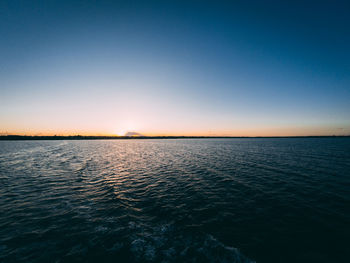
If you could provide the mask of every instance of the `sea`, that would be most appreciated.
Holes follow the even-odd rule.
[[[0,262],[216,262],[260,262],[264,263],[297,262],[349,262],[350,255],[350,137],[330,137],[326,138],[254,138],[89,140],[27,141],[0,141]]]

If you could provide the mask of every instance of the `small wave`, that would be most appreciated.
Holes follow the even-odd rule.
[[[130,222],[129,226],[130,230],[135,232],[130,237],[129,245],[132,256],[136,262],[141,262],[145,261],[152,262],[222,262],[245,263],[250,263],[254,262],[242,254],[237,248],[226,246],[211,235],[198,233],[191,235],[184,233],[171,224],[165,224],[147,231],[133,222]]]

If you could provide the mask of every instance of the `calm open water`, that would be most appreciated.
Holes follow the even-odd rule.
[[[350,210],[350,138],[293,138],[263,139],[114,140],[96,141],[0,141],[0,262],[173,262],[349,262]]]

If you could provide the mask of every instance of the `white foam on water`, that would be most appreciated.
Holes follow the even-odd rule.
[[[233,247],[227,246],[211,235],[208,235],[201,233],[191,235],[183,233],[170,224],[166,224],[146,230],[140,226],[133,222],[129,222],[129,229],[136,231],[130,235],[130,251],[134,257],[136,262],[148,261],[155,262],[178,262],[195,261],[200,262],[203,260],[206,262],[222,262],[245,263],[252,263],[255,262],[242,255],[238,249]]]

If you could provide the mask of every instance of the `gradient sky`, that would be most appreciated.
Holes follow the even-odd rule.
[[[103,135],[122,134],[128,131],[135,131],[148,135],[221,135],[244,136],[315,135],[350,135],[350,5],[348,1],[146,1],[31,1],[1,0],[0,8],[0,134],[50,135],[55,134],[90,134]]]

